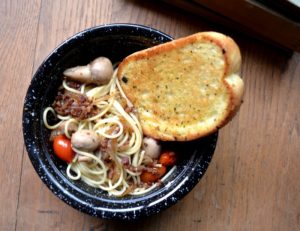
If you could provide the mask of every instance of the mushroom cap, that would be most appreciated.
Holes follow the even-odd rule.
[[[98,58],[97,58],[90,63],[90,68],[92,80],[93,83],[96,83],[100,85],[106,84],[111,80],[113,73],[113,66],[111,62],[108,58],[104,57],[100,57]]]
[[[92,130],[88,130],[84,129],[82,130],[76,131],[76,132],[72,134],[71,140],[72,146],[81,150],[88,151],[93,151],[97,149],[99,147],[100,143],[98,135]]]
[[[161,147],[157,140],[154,139],[149,137],[144,137],[143,142],[143,150],[145,151],[145,155],[146,155],[153,159],[158,159],[159,155],[160,155]]]

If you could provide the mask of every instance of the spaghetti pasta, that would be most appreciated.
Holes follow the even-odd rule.
[[[80,88],[76,89],[69,86],[67,81],[63,79],[61,89],[70,93],[78,95],[86,97],[85,104],[90,103],[96,113],[83,119],[68,115],[61,115],[56,112],[54,107],[46,107],[43,114],[43,119],[45,127],[51,130],[55,130],[64,124],[63,134],[71,140],[73,134],[68,130],[71,124],[76,125],[78,131],[88,130],[94,132],[99,136],[100,142],[100,148],[94,151],[84,150],[71,146],[75,153],[75,157],[68,165],[66,171],[67,176],[72,180],[81,180],[91,186],[107,191],[109,195],[118,196],[122,196],[127,194],[138,195],[148,192],[158,185],[156,182],[151,185],[142,182],[140,177],[144,168],[147,167],[143,164],[145,152],[142,148],[143,136],[142,129],[131,103],[127,98],[121,88],[116,76],[117,68],[108,84],[94,87],[86,84],[81,84]],[[59,121],[56,124],[50,125],[47,119],[49,113],[55,115]]]

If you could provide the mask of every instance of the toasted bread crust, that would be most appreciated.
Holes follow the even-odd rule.
[[[228,107],[228,115],[218,127],[220,128],[227,124],[235,115],[238,111],[242,101],[244,90],[244,84],[242,80],[238,75],[240,74],[241,62],[242,61],[241,56],[240,50],[238,46],[233,39],[220,33],[216,32],[202,32],[201,34],[208,40],[210,40],[220,46],[224,52],[224,57],[226,61],[226,68],[224,72],[224,82],[227,87],[231,97],[231,101]]]
[[[132,86],[128,86],[121,81],[122,78],[127,70],[129,65],[142,60],[150,60],[155,57],[159,57],[174,51],[182,49],[193,44],[207,43],[217,47],[221,51],[222,57],[218,59],[223,59],[224,63],[221,75],[221,79],[222,83],[225,87],[222,93],[226,99],[225,99],[224,104],[226,104],[220,113],[219,119],[218,117],[215,123],[210,123],[210,125],[202,127],[194,126],[198,128],[194,129],[190,125],[190,129],[178,128],[179,132],[175,129],[169,129],[168,127],[172,126],[172,123],[168,124],[164,121],[163,125],[165,129],[160,129],[161,122],[160,119],[163,111],[154,112],[153,116],[149,117],[150,121],[146,121],[147,116],[141,115],[140,118],[144,134],[157,139],[170,141],[175,140],[181,141],[192,140],[205,136],[214,132],[225,125],[235,114],[237,112],[242,100],[244,87],[243,82],[238,75],[240,70],[241,62],[241,56],[240,51],[236,43],[229,37],[216,32],[202,32],[187,37],[174,40],[170,42],[137,52],[125,58],[119,66],[118,73],[118,78],[125,93],[129,100],[132,100],[135,107],[139,108],[141,102],[135,102],[136,98]],[[150,71],[148,78],[153,78]],[[167,129],[172,131],[166,132]],[[177,65],[181,65],[179,61]],[[158,107],[160,107],[159,102],[158,103]]]

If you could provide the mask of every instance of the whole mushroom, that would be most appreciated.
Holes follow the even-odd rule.
[[[63,122],[55,129],[51,131],[50,137],[50,141],[53,141],[56,136],[63,134],[65,134],[65,131],[66,121]],[[76,123],[70,122],[72,123],[69,123],[67,130],[68,133],[71,134],[75,132],[76,132],[78,127]]]
[[[106,84],[111,80],[113,73],[113,66],[111,62],[108,58],[104,57],[98,57],[89,64],[85,66],[79,66],[71,68],[65,70],[63,74],[69,79],[75,81],[77,81],[83,83],[93,83],[98,85],[102,85]]]
[[[89,130],[83,129],[85,130],[80,130],[72,134],[71,141],[72,146],[75,148],[77,148],[84,151],[90,151],[92,152],[98,148],[100,144],[100,141],[98,135],[93,130]]]
[[[143,149],[145,152],[145,156],[147,156],[151,158],[152,159],[158,159],[159,156],[161,151],[161,146],[158,142],[158,141],[152,138],[148,137],[144,137],[143,142]]]

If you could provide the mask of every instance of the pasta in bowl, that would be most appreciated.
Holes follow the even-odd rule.
[[[45,109],[43,115],[43,121],[45,125],[51,132],[50,139],[53,143],[54,153],[64,161],[69,162],[66,171],[68,178],[72,180],[81,180],[92,187],[99,188],[114,196],[141,195],[150,191],[167,178],[175,169],[176,156],[174,151],[166,151],[162,152],[159,142],[149,137],[143,137],[143,132],[135,110],[133,106],[124,93],[116,77],[117,67],[113,72],[113,66],[107,57],[99,57],[90,64],[67,69],[64,73],[64,78],[52,107],[50,106]],[[57,122],[51,126],[48,121],[49,113],[57,118]],[[92,76],[91,70],[98,68],[98,72]],[[166,174],[168,166],[172,168]]]
[[[41,179],[57,197],[78,210],[94,216],[110,219],[130,220],[158,213],[174,204],[194,188],[205,172],[212,157],[217,140],[217,133],[199,140],[188,142],[166,142],[156,141],[143,135],[134,109],[122,91],[115,77],[118,62],[133,52],[161,43],[171,40],[171,37],[155,29],[139,25],[125,24],[114,24],[91,28],[76,35],[67,40],[52,52],[39,68],[33,78],[26,95],[23,114],[23,127],[24,139],[30,160]],[[104,77],[100,80],[86,81],[74,78],[74,72],[81,72],[85,75],[90,75],[92,70],[87,70],[86,66],[91,67],[92,63],[100,56],[105,57],[115,65],[105,74],[110,73],[110,78]],[[176,161],[171,164],[165,161],[170,160],[174,152]],[[95,135],[99,139],[95,144],[93,140]]]

